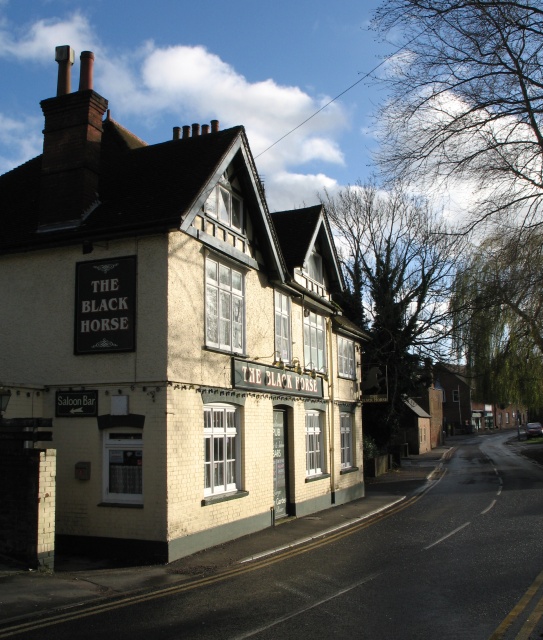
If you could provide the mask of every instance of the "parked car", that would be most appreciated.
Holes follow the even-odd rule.
[[[535,422],[531,423],[528,423],[526,427],[526,435],[527,439],[534,437],[539,437],[543,436],[543,425],[539,422]]]

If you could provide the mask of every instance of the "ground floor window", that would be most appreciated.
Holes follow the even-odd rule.
[[[307,476],[319,475],[323,473],[323,436],[321,422],[321,414],[316,411],[311,411],[306,413],[306,472]]]
[[[104,474],[104,501],[108,502],[129,503],[139,504],[143,502],[143,439],[142,432],[105,432],[104,437],[104,462],[103,466]]]
[[[341,468],[344,469],[351,468],[354,464],[353,457],[352,434],[352,415],[348,413],[341,413],[340,418],[341,453]]]
[[[235,407],[227,405],[209,405],[204,408],[204,495],[208,496],[238,490],[239,446],[238,421],[238,413]]]

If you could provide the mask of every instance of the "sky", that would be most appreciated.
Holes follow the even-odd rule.
[[[192,0],[0,0],[0,73],[3,89],[0,93],[0,175],[41,153],[43,121],[40,101],[56,95],[58,65],[55,61],[55,46],[71,45],[77,58],[72,71],[72,91],[77,90],[79,79],[79,56],[82,50],[95,52],[94,90],[108,100],[111,117],[149,144],[171,140],[173,127],[219,120],[221,129],[243,124],[258,171],[264,181],[270,211],[309,206],[318,203],[318,194],[367,180],[372,173],[372,153],[377,144],[374,115],[383,95],[366,76],[391,50],[377,43],[368,23],[380,0],[276,0],[264,3],[253,0]]]

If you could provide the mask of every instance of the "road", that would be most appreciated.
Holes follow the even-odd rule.
[[[391,510],[387,516],[355,526],[324,539],[210,579],[196,587],[186,584],[179,588],[138,597],[113,600],[106,606],[84,608],[60,621],[44,617],[35,630],[24,632],[24,638],[46,640],[101,638],[169,640],[209,638],[222,639],[344,638],[348,636],[371,640],[398,638],[405,640],[484,640],[542,638],[543,590],[543,469],[514,452],[506,442],[511,433],[469,438],[453,450],[443,467],[444,472],[428,489]]]

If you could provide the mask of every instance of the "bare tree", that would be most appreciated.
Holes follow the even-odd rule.
[[[372,333],[372,339],[366,347],[365,360],[387,366],[389,379],[388,435],[394,431],[402,412],[403,398],[420,390],[422,364],[425,360],[443,357],[450,346],[448,339],[451,323],[448,300],[456,272],[456,261],[465,241],[462,237],[451,233],[440,217],[433,213],[427,201],[409,195],[400,187],[380,192],[374,184],[358,184],[341,190],[335,195],[326,192],[322,200],[332,225],[353,298],[359,300]]]
[[[383,37],[401,37],[400,51],[387,65],[386,81],[391,89],[391,98],[382,110],[383,144],[379,160],[387,172],[396,178],[409,176],[436,185],[440,180],[458,180],[472,186],[475,196],[472,223],[499,216],[503,222],[508,212],[522,225],[541,224],[543,202],[543,3],[539,0],[386,0],[375,13],[374,26]]]

